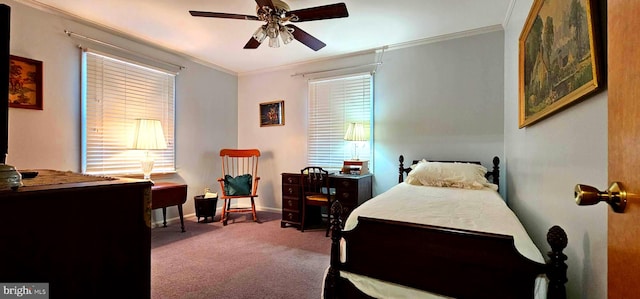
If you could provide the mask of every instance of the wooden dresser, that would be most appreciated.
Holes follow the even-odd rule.
[[[151,195],[151,185],[150,181],[117,179],[85,176],[76,173],[41,170],[37,178],[23,180],[25,186],[15,191],[9,190],[0,191],[0,281],[4,282],[39,283],[49,283],[49,291],[52,298],[150,298],[151,278],[150,272],[151,236],[150,223]]]
[[[352,210],[372,197],[372,174],[358,175],[352,175],[330,174],[330,187],[335,190],[335,198],[341,202],[345,210],[344,218],[346,218]],[[300,228],[301,222],[301,213],[302,205],[301,194],[300,173],[282,173],[282,216],[281,227],[285,227],[288,225]]]

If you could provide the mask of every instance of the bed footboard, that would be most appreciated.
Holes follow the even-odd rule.
[[[347,280],[340,277],[341,270],[359,274],[447,296],[462,298],[533,298],[535,277],[543,273],[550,279],[547,297],[554,299],[565,299],[566,266],[566,256],[562,252],[567,244],[566,233],[558,226],[551,227],[548,234],[548,241],[553,250],[548,254],[550,260],[546,265],[534,262],[522,256],[516,250],[511,236],[493,234],[464,230],[378,219],[359,217],[358,224],[352,231],[342,231],[342,224],[339,216],[343,206],[337,201],[331,206],[332,220],[332,238],[330,268],[326,277],[324,293],[325,298],[367,298],[363,293],[354,295],[354,288]],[[345,264],[340,261],[340,241],[343,237],[346,241],[347,247]]]

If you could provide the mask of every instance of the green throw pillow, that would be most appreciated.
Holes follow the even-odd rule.
[[[226,195],[234,196],[245,195],[251,195],[252,180],[252,176],[250,174],[238,175],[240,176],[233,177],[229,175],[225,175],[224,184],[225,191]]]

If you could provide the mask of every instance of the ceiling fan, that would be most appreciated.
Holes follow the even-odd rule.
[[[284,23],[291,22],[301,22],[337,18],[348,17],[348,12],[345,3],[339,3],[291,11],[288,4],[280,0],[255,0],[257,4],[256,11],[257,16],[237,14],[199,11],[189,11],[192,16],[249,20],[260,21],[267,23],[259,27],[244,47],[246,49],[256,49],[269,36],[269,47],[279,47],[278,35],[286,45],[295,39],[312,49],[316,51],[326,46],[326,44],[294,25]]]

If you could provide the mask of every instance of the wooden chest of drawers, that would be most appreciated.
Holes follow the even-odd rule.
[[[345,210],[345,219],[353,209],[372,197],[372,174],[360,175],[348,175],[332,174],[330,177],[330,187],[335,190],[336,199],[341,202]],[[288,225],[294,226],[299,228],[301,223],[301,209],[302,209],[300,177],[300,173],[282,173],[282,216],[281,227],[285,227]]]

